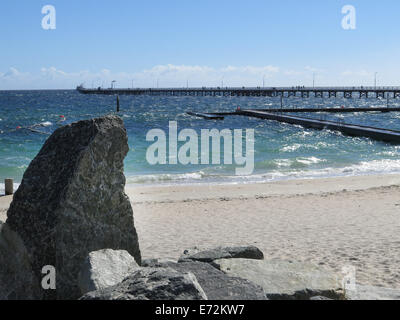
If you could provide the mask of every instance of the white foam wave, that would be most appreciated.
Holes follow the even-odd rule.
[[[303,164],[307,165],[314,164],[322,162],[326,161],[325,160],[314,157],[301,157],[303,158],[298,158],[296,161]]]
[[[319,143],[311,144],[304,144],[296,143],[291,145],[287,145],[280,149],[280,152],[293,152],[298,150],[302,148],[305,149],[307,149],[318,150],[322,148],[326,148],[330,146],[328,143],[324,142],[317,142]]]
[[[298,150],[303,145],[299,144],[292,144],[294,145],[286,146],[280,149],[281,152],[292,152]]]
[[[276,162],[281,167],[286,167],[288,170],[273,170],[268,172],[255,174],[248,176],[218,175],[215,173],[206,173],[202,171],[182,174],[170,174],[148,175],[131,176],[127,178],[127,184],[184,184],[211,183],[215,184],[238,183],[267,182],[280,180],[301,179],[308,179],[332,177],[368,175],[387,174],[400,174],[400,160],[377,160],[361,162],[353,165],[335,168],[331,167],[313,170],[289,170],[290,164],[284,159]],[[313,157],[303,159],[304,162],[311,163],[317,163],[324,160]]]
[[[39,124],[44,127],[52,126],[53,125],[50,121],[46,121]]]
[[[175,181],[177,182],[182,181],[188,180],[186,181],[200,180],[205,177],[205,174],[201,171],[197,172],[178,174],[161,174],[145,175],[141,175],[131,176],[127,177],[127,184],[148,183],[167,182],[171,182]]]

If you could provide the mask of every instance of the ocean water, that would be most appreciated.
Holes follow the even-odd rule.
[[[190,110],[201,112],[232,111],[239,107],[244,108],[280,108],[280,98],[250,97],[176,97],[120,96],[121,116],[124,120],[129,139],[130,151],[125,161],[125,172],[128,184],[224,183],[255,182],[287,179],[389,173],[400,173],[400,146],[393,145],[364,138],[343,136],[339,133],[325,130],[319,131],[276,122],[237,116],[226,117],[224,121],[209,121],[188,116],[185,112]],[[0,194],[4,191],[3,178],[14,178],[17,186],[30,162],[38,152],[50,133],[57,129],[59,125],[113,113],[116,105],[116,97],[110,96],[82,95],[72,89],[64,91],[0,91]],[[186,128],[194,129],[200,135],[200,129],[255,129],[255,168],[252,176],[235,176],[234,165],[150,165],[146,159],[146,150],[153,143],[146,141],[146,132],[157,127],[168,132],[169,121],[178,121],[178,130]],[[356,113],[323,115],[325,114],[303,114],[310,117],[368,125],[400,130],[400,113]],[[386,106],[386,100],[373,99],[315,98],[304,99],[291,97],[284,99],[285,107],[363,107]],[[400,100],[390,100],[391,106],[400,106]],[[24,128],[31,127],[33,132]]]

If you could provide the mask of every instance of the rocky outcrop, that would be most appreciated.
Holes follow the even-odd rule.
[[[22,239],[5,224],[0,221],[0,300],[25,300],[40,299],[40,293],[39,282],[32,270],[29,256]]]
[[[273,300],[307,300],[316,296],[321,296],[332,299],[344,299],[344,291],[339,277],[315,265],[308,263],[301,263],[285,261],[276,261],[241,259],[222,259],[213,261],[213,264],[226,274],[246,279],[263,287],[267,298]]]
[[[89,253],[82,266],[79,276],[79,285],[82,296],[88,292],[104,289],[117,284],[121,282],[139,267],[132,256],[126,250],[120,250],[105,249]]]
[[[157,267],[171,268],[179,272],[186,273],[193,273],[196,277],[200,285],[210,300],[266,300],[263,288],[255,284],[248,280],[239,278],[237,277],[229,276],[207,263],[193,261],[195,262],[184,262],[180,263],[166,262],[155,265]]]
[[[46,265],[54,266],[57,273],[57,290],[45,290],[43,294],[46,299],[73,299],[81,296],[78,284],[78,276],[81,266],[89,252],[105,248],[126,250],[134,257],[137,263],[141,264],[141,256],[130,201],[124,192],[125,180],[123,169],[123,161],[128,151],[127,136],[122,120],[114,115],[101,118],[81,121],[58,129],[51,135],[26,171],[9,209],[7,223],[10,228],[19,235],[28,252],[35,277],[41,277],[42,267]]]
[[[308,300],[321,301],[327,301],[334,300],[323,296],[315,296],[313,297],[312,297]]]
[[[220,300],[266,300],[264,290],[259,286],[245,279],[229,276],[207,263],[197,262],[189,262],[177,263],[172,261],[155,259],[150,259],[144,263],[152,267],[142,267],[139,272],[137,270],[120,283],[110,288],[90,292],[81,298],[85,300],[127,300],[148,299],[152,300],[165,299],[197,299],[190,285],[186,296],[184,298],[185,293],[179,289],[178,282],[172,279],[179,275],[178,279],[183,280],[182,275],[190,275],[190,279],[194,281],[196,287],[201,294],[201,299]]]
[[[204,250],[202,251],[196,248],[190,249],[185,250],[183,254],[179,259],[179,262],[195,261],[206,262],[210,263],[218,259],[231,259],[235,258],[254,259],[261,260],[265,258],[261,250],[254,246],[244,246],[242,247],[219,247],[214,249]]]
[[[351,300],[400,300],[400,289],[396,289],[380,287],[363,285],[356,285],[355,290],[346,290],[346,299]]]
[[[191,273],[185,273],[179,272],[170,268],[142,268],[132,274],[120,283],[114,286],[101,290],[90,292],[83,296],[80,300],[206,300],[207,296],[199,285],[195,276]]]
[[[148,258],[150,259],[146,259],[142,260],[142,262],[141,266],[144,267],[159,267],[165,265],[169,263],[173,263],[173,264],[177,262],[176,260],[168,258],[159,259],[157,258]]]

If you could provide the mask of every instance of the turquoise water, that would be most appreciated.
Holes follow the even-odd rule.
[[[313,130],[271,121],[232,116],[226,117],[224,121],[208,121],[191,117],[184,113],[188,110],[206,112],[235,110],[239,105],[242,109],[249,108],[271,108],[280,106],[280,100],[276,98],[254,97],[177,97],[121,96],[121,114],[128,132],[130,151],[125,161],[125,172],[128,183],[179,183],[210,182],[215,183],[265,181],[280,179],[303,178],[400,172],[400,147],[364,138],[346,137],[334,132]],[[37,154],[48,135],[23,129],[16,130],[17,126],[26,127],[39,124],[35,129],[44,133],[50,133],[56,129],[62,114],[65,118],[67,123],[111,113],[115,110],[115,97],[109,96],[82,95],[75,91],[2,91],[0,95],[0,183],[7,177],[12,178],[18,183],[29,163]],[[146,134],[150,129],[159,128],[168,131],[168,123],[173,120],[178,122],[178,130],[185,128],[194,129],[200,136],[200,130],[209,128],[224,129],[255,128],[255,170],[252,176],[238,177],[234,175],[234,165],[149,165],[146,160],[146,151],[151,142],[146,142]],[[385,106],[387,101],[374,99],[314,98],[307,99],[297,98],[285,99],[285,107],[336,107],[341,106],[352,107]],[[352,113],[340,115],[336,114],[326,115],[327,119],[400,130],[400,113]],[[306,114],[306,116],[317,118],[326,117],[321,114]],[[390,106],[400,106],[400,100],[392,101]],[[0,184],[0,193],[4,185]]]

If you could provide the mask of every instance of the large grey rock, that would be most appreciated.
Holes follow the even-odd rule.
[[[137,234],[135,229],[130,201],[124,192],[125,180],[123,169],[123,161],[128,151],[127,136],[122,120],[114,115],[101,118],[81,121],[58,129],[51,135],[35,158],[30,164],[8,210],[8,225],[21,237],[30,256],[34,273],[38,277],[43,266],[52,264],[57,270],[57,289],[45,291],[43,296],[47,299],[74,299],[79,297],[78,275],[81,265],[89,252],[105,248],[127,250],[140,265],[141,259]]]
[[[210,300],[266,300],[264,290],[259,286],[245,279],[229,276],[207,263],[200,262],[194,261],[196,262],[184,262],[180,263],[168,262],[163,262],[152,265],[156,267],[171,268],[182,273],[193,273],[196,277],[200,285],[203,289],[205,293]]]
[[[101,290],[90,292],[83,296],[80,300],[206,300],[207,296],[199,285],[195,276],[191,273],[182,273],[170,268],[143,268],[135,272],[120,283],[114,286]]]
[[[40,298],[40,293],[39,282],[32,270],[29,256],[22,239],[5,224],[0,221],[0,300],[30,300]]]
[[[313,297],[312,297],[308,300],[319,301],[327,301],[334,300],[323,296],[315,296]]]
[[[139,266],[131,255],[126,250],[120,250],[105,249],[97,251],[89,253],[82,266],[79,276],[79,285],[82,296],[88,292],[103,289],[118,284],[133,272],[134,270],[139,268]]]
[[[316,296],[322,296],[333,299],[344,299],[344,292],[341,282],[338,276],[327,271],[313,264],[307,263],[300,263],[284,261],[276,261],[241,259],[221,259],[213,262],[219,269],[229,275],[247,279],[263,287],[267,298],[274,300],[283,300],[290,299],[306,300]]]
[[[219,247],[214,249],[204,250],[202,251],[196,248],[189,249],[185,250],[183,255],[179,258],[179,262],[195,261],[206,262],[210,263],[218,259],[230,259],[234,258],[257,259],[261,260],[265,258],[263,254],[257,247],[253,246],[243,246],[241,247]]]
[[[171,258],[160,258],[162,259],[156,258],[148,258],[150,259],[146,259],[142,260],[142,262],[141,266],[144,267],[159,267],[168,263],[176,263],[177,261]]]
[[[400,289],[395,289],[380,287],[371,286],[363,285],[356,285],[356,290],[346,290],[346,298],[349,300],[400,300]]]

